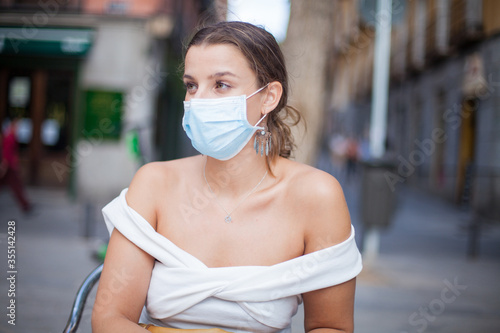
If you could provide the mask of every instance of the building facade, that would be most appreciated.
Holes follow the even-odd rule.
[[[495,1],[443,0],[413,0],[409,1],[393,1],[392,15],[393,23],[391,40],[390,81],[388,109],[387,152],[397,165],[397,172],[388,175],[387,182],[392,187],[408,184],[433,192],[457,204],[471,205],[476,213],[486,219],[500,219],[500,92],[500,22],[497,18],[500,13],[500,3]],[[345,4],[345,21],[339,22],[331,72],[332,81],[329,107],[332,130],[343,131],[362,139],[369,128],[373,62],[374,30],[369,21],[384,20],[383,13],[379,18],[374,15],[374,8],[366,8],[366,2],[356,1]]]
[[[20,142],[20,155],[23,178],[27,184],[37,186],[66,187],[76,196],[85,200],[103,202],[115,196],[120,189],[127,186],[138,167],[146,162],[161,158],[170,143],[163,134],[166,127],[180,127],[169,123],[183,113],[178,104],[169,105],[169,100],[174,98],[169,89],[179,77],[177,73],[169,70],[177,66],[181,58],[180,46],[187,33],[196,26],[201,14],[211,6],[212,1],[144,0],[121,1],[85,0],[43,0],[29,1],[1,0],[0,5],[0,122],[5,127],[14,117],[19,119],[18,138]],[[174,136],[167,139],[179,140]]]

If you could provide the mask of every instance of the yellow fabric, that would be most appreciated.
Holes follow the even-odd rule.
[[[231,333],[229,332],[218,328],[202,329],[180,329],[164,327],[161,327],[149,324],[138,324],[142,327],[153,333]]]

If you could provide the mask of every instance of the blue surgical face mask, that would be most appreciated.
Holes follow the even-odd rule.
[[[182,125],[187,135],[191,140],[193,147],[201,153],[219,160],[227,160],[237,155],[250,140],[255,131],[263,128],[256,126],[265,118],[266,114],[253,126],[247,121],[246,100],[267,87],[266,85],[247,97],[244,95],[210,99],[192,99],[189,101],[184,101],[184,115]]]

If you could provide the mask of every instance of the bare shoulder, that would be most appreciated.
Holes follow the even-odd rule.
[[[311,252],[337,244],[345,240],[350,236],[351,230],[351,224],[349,212],[342,188],[336,178],[329,174],[313,167],[288,160],[286,168],[287,172],[289,194],[293,209],[297,211],[297,216],[300,216],[304,224],[304,239],[306,246],[306,253]]]
[[[298,196],[302,200],[309,204],[313,204],[316,202],[319,204],[329,204],[336,199],[344,200],[343,190],[340,184],[335,177],[323,171],[307,165],[292,161],[286,161],[285,171],[288,185],[293,194]]]
[[[176,160],[159,162],[153,162],[146,164],[139,169],[134,176],[130,184],[126,195],[126,199],[129,206],[138,212],[142,216],[156,229],[157,212],[158,202],[159,198],[163,198],[168,195],[168,192],[174,189],[179,180],[183,179],[182,174],[185,174],[189,169],[194,167],[199,164],[199,157],[191,157]]]

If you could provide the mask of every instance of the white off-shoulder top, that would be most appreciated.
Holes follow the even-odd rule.
[[[130,241],[156,259],[151,278],[146,303],[141,316],[141,322],[176,328],[210,328],[217,327],[233,332],[290,332],[291,320],[302,300],[301,294],[307,292],[343,283],[357,276],[362,268],[362,260],[354,239],[354,228],[351,227],[351,236],[339,244],[271,266],[239,266],[211,268],[192,255],[177,246],[167,238],[160,234],[138,213],[127,204],[125,196],[128,189],[124,189],[120,195],[103,208],[104,219],[109,232],[116,228]]]

